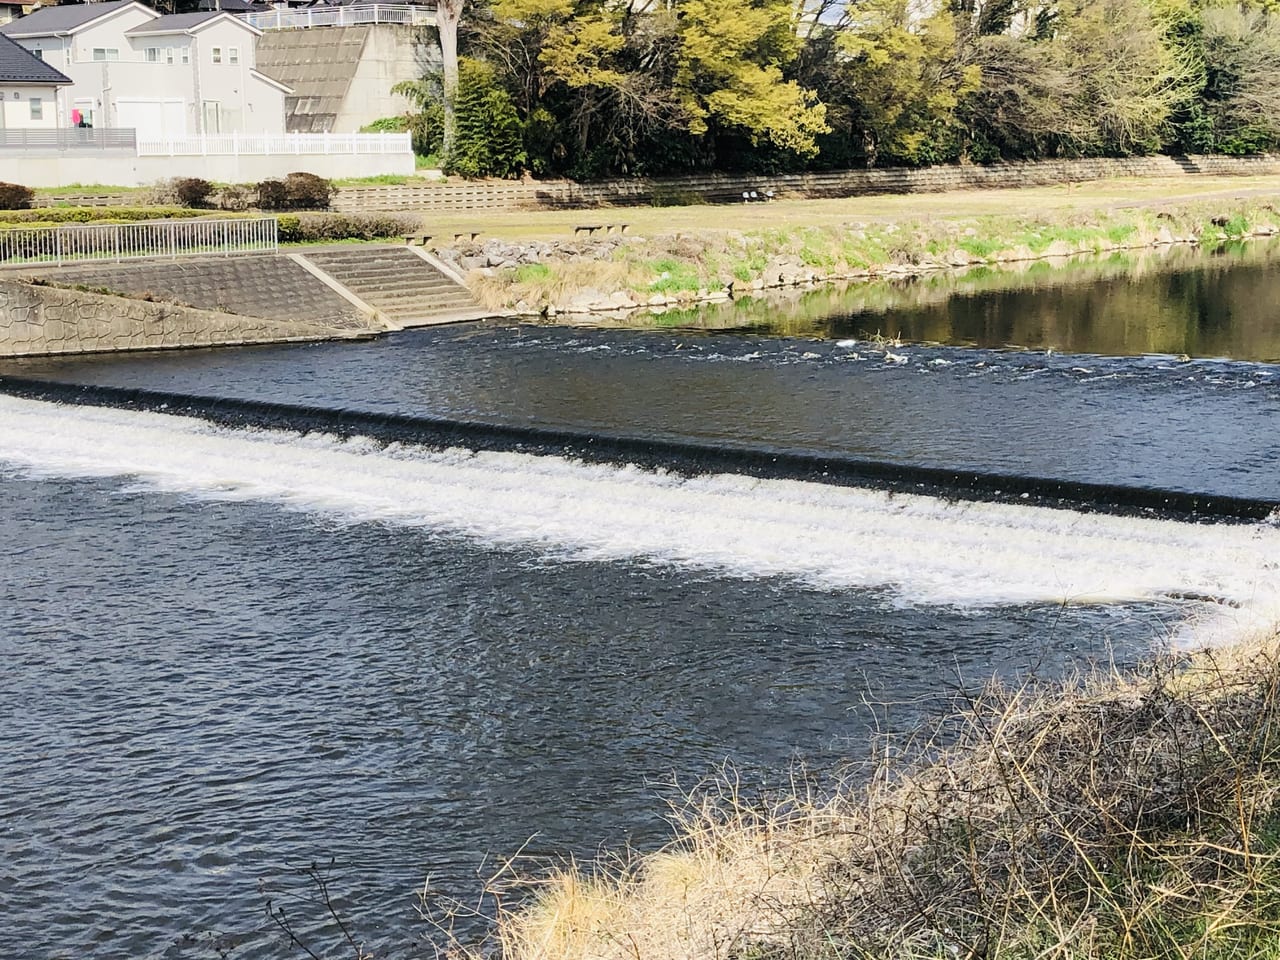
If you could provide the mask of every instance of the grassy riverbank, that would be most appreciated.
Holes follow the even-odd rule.
[[[1018,960],[1037,958],[1263,958],[1280,956],[1280,777],[1280,646],[1271,640],[1211,653],[1162,657],[1133,673],[1085,676],[1053,689],[995,687],[965,702],[944,724],[946,746],[927,740],[883,747],[878,764],[822,798],[803,788],[766,800],[745,797],[729,776],[694,796],[677,817],[678,837],[666,850],[589,873],[570,867],[538,880],[531,904],[500,912],[494,941],[504,960],[810,960],[853,957]]]
[[[704,208],[702,228],[596,241],[560,241],[533,262],[470,270],[468,283],[486,306],[528,312],[586,311],[648,306],[659,308],[823,280],[915,275],[966,266],[1064,257],[1179,243],[1208,245],[1239,238],[1280,233],[1280,211],[1265,197],[1247,196],[1101,208],[1066,207],[1033,214],[993,213],[796,223],[783,209],[767,227],[734,229],[736,207],[720,216],[720,208]],[[596,214],[595,221],[621,220],[624,216]]]

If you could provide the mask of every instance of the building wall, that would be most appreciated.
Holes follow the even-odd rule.
[[[63,125],[69,125],[75,108],[96,127],[139,126],[140,137],[179,136],[202,133],[276,134],[285,132],[285,92],[254,74],[257,34],[246,26],[232,21],[221,22],[194,33],[130,37],[125,32],[154,19],[141,9],[126,8],[70,38],[29,38],[16,41],[61,71],[73,82],[58,94]],[[116,59],[94,60],[94,50],[113,51]],[[148,49],[155,49],[156,61],[147,61]],[[221,62],[212,62],[215,48]]]
[[[0,83],[0,129],[55,129],[61,125],[59,99],[56,86],[7,86]],[[34,100],[39,102],[38,117],[32,117]]]

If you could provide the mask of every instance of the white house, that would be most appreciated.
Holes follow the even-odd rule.
[[[165,16],[135,0],[108,0],[100,2],[45,7],[0,27],[0,32],[69,77],[72,85],[59,91],[63,124],[135,128],[140,140],[201,134],[282,134],[285,129],[285,98],[291,89],[256,70],[256,44],[262,32],[222,10]]]
[[[58,89],[72,82],[59,71],[24,49],[12,40],[0,35],[0,129],[52,130],[62,126],[57,93]]]

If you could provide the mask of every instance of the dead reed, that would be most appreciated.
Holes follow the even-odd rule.
[[[1163,656],[1128,674],[1100,673],[1052,686],[994,684],[968,699],[931,734],[904,745],[882,742],[873,771],[820,796],[799,781],[789,794],[766,802],[745,797],[730,773],[688,797],[675,816],[677,838],[666,850],[586,871],[571,864],[530,879],[507,869],[491,886],[497,917],[488,941],[470,946],[445,938],[446,953],[523,960],[813,960],[824,958],[936,958],[1011,960],[1094,957],[1226,960],[1280,956],[1280,726],[1280,653],[1271,642],[1217,652]]]

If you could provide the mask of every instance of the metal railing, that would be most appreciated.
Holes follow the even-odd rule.
[[[270,156],[297,155],[408,154],[413,151],[409,133],[338,134],[313,134],[194,136],[138,139],[137,156],[232,156],[251,155]]]
[[[116,261],[147,258],[174,258],[191,255],[227,255],[257,252],[275,252],[278,248],[278,221],[273,217],[149,221],[119,224],[63,224],[56,227],[17,227],[0,230],[0,265],[43,263],[51,265],[80,261]]]
[[[132,128],[88,128],[72,127],[51,129],[0,129],[0,151],[19,151],[29,153],[87,151],[118,151],[133,154],[137,143],[136,129]]]
[[[371,24],[390,24],[414,26],[435,24],[435,11],[433,7],[408,4],[360,4],[349,6],[290,10],[284,9],[238,14],[249,25],[261,30],[302,29],[327,26],[349,26]]]

